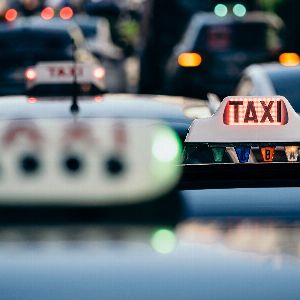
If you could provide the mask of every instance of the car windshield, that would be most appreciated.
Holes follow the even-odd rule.
[[[223,50],[236,50],[243,51],[264,50],[268,49],[269,41],[269,31],[271,30],[266,23],[252,23],[236,23],[229,25],[217,25],[205,26],[199,35],[197,44],[199,49],[206,46],[208,50],[214,51]],[[251,36],[251,39],[248,37]]]
[[[33,65],[40,61],[55,60],[66,60],[71,58],[70,48],[72,44],[70,36],[65,31],[51,31],[47,32],[35,30],[16,30],[12,31],[0,32],[0,60],[2,65],[11,66],[24,66]],[[16,41],[18,41],[18,46],[16,47]],[[5,69],[0,70],[5,73]]]

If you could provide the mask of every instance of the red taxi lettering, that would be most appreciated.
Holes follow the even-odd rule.
[[[51,77],[73,77],[75,74],[75,68],[73,67],[61,67],[49,66],[48,69],[50,76]],[[76,75],[79,76],[83,76],[83,68],[81,67],[77,67],[76,70]]]
[[[244,123],[248,123],[250,121],[254,121],[252,122],[258,123],[258,120],[255,108],[253,101],[249,101],[247,107],[244,119]]]
[[[225,108],[223,118],[224,124],[229,125],[282,125],[286,124],[288,120],[287,111],[285,105],[281,99],[271,98],[273,99],[263,98],[256,98],[244,99],[240,98],[242,99],[228,101]]]

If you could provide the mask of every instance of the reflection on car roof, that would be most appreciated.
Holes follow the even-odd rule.
[[[190,120],[184,113],[184,108],[195,107],[199,107],[204,109],[204,116],[208,116],[207,102],[199,100],[190,100],[180,97],[152,96],[122,95],[110,94],[103,96],[103,100],[99,103],[92,97],[79,97],[79,101],[80,111],[79,116],[83,118],[111,117],[128,118],[140,118],[172,120],[189,124]],[[24,96],[0,97],[0,104],[2,108],[0,111],[0,119],[31,119],[54,118],[67,118],[72,116],[70,112],[71,97],[37,98],[37,102],[33,104]]]

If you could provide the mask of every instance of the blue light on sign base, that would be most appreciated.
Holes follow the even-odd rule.
[[[250,151],[250,147],[246,147],[240,146],[239,147],[235,147],[235,151],[239,160],[240,163],[247,163],[249,161]]]

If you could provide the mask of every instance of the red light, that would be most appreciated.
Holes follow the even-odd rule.
[[[14,9],[10,9],[8,10],[7,10],[5,14],[5,18],[8,22],[12,22],[13,21],[17,18],[18,14],[18,12]]]
[[[248,126],[253,125],[285,125],[288,121],[287,111],[283,100],[277,97],[259,97],[245,98],[241,97],[239,98],[233,98],[228,101],[225,108],[223,118],[224,124],[229,125],[244,125]]]
[[[104,69],[99,67],[99,68],[94,69],[94,72],[93,73],[95,78],[99,79],[103,79],[105,75],[105,71]]]
[[[60,11],[60,17],[65,20],[71,19],[72,18],[74,13],[73,12],[72,8],[68,7],[63,7]]]
[[[43,9],[41,13],[41,17],[45,20],[50,20],[54,17],[55,13],[53,8],[49,7],[47,7]]]
[[[94,100],[96,101],[94,102],[102,102],[103,101],[103,97],[101,96],[95,96]]]
[[[36,72],[35,70],[30,68],[31,69],[27,69],[25,72],[25,76],[27,80],[34,80],[36,77]]]
[[[27,99],[28,103],[33,104],[37,102],[38,102],[37,98],[33,97],[30,97]]]

